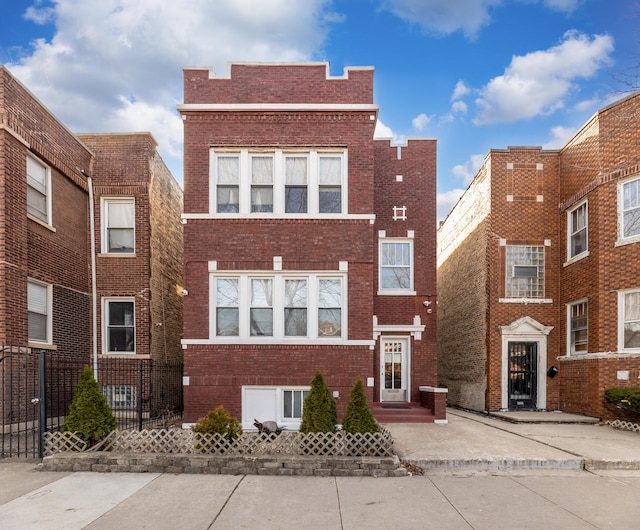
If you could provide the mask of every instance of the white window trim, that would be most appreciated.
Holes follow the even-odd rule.
[[[290,430],[298,430],[300,426],[302,419],[298,420],[289,418],[287,419],[284,418],[284,391],[310,391],[310,386],[271,386],[249,385],[244,385],[242,388],[241,405],[242,409],[242,428],[246,430],[255,430],[253,423],[254,419],[261,421],[275,421],[280,427],[284,427]],[[275,393],[275,417],[271,418],[250,418],[247,414],[247,401],[246,394],[248,390],[273,390]]]
[[[589,256],[589,228],[588,205],[588,201],[584,200],[574,206],[574,207],[567,211],[567,251],[566,255],[567,259],[565,266],[585,258]],[[585,207],[585,212],[586,250],[574,256],[571,256],[572,241],[572,237],[574,233],[572,222],[572,213],[583,206]]]
[[[135,297],[119,297],[116,296],[112,297],[102,297],[102,353],[106,355],[136,355],[136,350],[137,336],[138,334],[136,318],[136,306]],[[133,351],[130,352],[126,351],[108,351],[108,337],[109,319],[108,304],[111,302],[129,302],[133,303],[134,313],[134,344]]]
[[[640,176],[634,175],[635,176],[619,181],[618,184],[617,193],[618,223],[617,240],[614,246],[621,246],[638,242],[640,242],[640,234],[628,237],[623,237],[623,229],[624,225],[623,216],[623,188],[625,184],[633,181],[640,180]]]
[[[209,159],[209,214],[217,218],[345,218],[348,213],[348,149],[335,148],[319,149],[276,149],[270,150],[257,148],[253,149],[215,149],[211,148]],[[303,214],[297,213],[285,213],[285,158],[289,155],[308,156],[308,212]],[[320,187],[318,178],[319,158],[324,155],[338,156],[342,158],[341,207],[341,213],[320,213],[318,196]],[[239,189],[239,213],[217,213],[217,156],[234,155],[239,155],[240,164]],[[251,212],[251,156],[274,156],[273,195],[273,212]]]
[[[414,283],[415,270],[414,263],[414,243],[413,238],[407,237],[403,238],[383,237],[379,239],[378,248],[378,284],[379,288],[377,294],[381,296],[415,296],[416,294]],[[409,243],[410,259],[410,287],[407,289],[386,289],[382,287],[382,247],[384,243]]]
[[[53,308],[52,285],[29,278],[27,282],[46,288],[47,303],[46,314],[46,337],[45,342],[28,337],[28,341],[30,344],[41,345],[52,345],[52,328],[53,318],[52,320]],[[27,301],[27,313],[29,313],[28,304],[28,298]]]
[[[46,183],[46,191],[45,195],[47,207],[47,212],[46,219],[42,219],[32,214],[27,213],[27,217],[45,226],[52,226],[52,199],[51,176],[51,169],[49,165],[44,162],[32,153],[28,153],[26,157],[30,158],[45,169],[46,177],[45,175]]]
[[[209,321],[209,335],[212,343],[225,344],[341,344],[347,342],[348,332],[347,326],[348,320],[348,310],[347,295],[348,289],[347,274],[333,271],[310,272],[288,271],[259,271],[254,272],[222,271],[210,272],[209,293],[210,310]],[[342,283],[341,330],[341,337],[324,337],[319,335],[317,326],[318,314],[318,284],[320,279],[340,279]],[[284,336],[284,284],[286,279],[307,279],[307,314],[308,336]],[[249,311],[250,307],[250,279],[273,279],[273,336],[251,336]],[[239,286],[239,336],[216,336],[216,281],[218,279],[237,279]]]
[[[136,202],[134,196],[103,196],[100,201],[101,233],[101,254],[120,257],[135,257],[136,253]],[[108,209],[107,205],[110,203],[132,203],[133,205],[134,216],[133,231],[133,252],[109,252],[108,245]]]
[[[574,351],[574,348],[572,342],[571,311],[573,306],[584,303],[587,303],[587,313],[589,309],[588,302],[588,298],[583,298],[566,304],[566,356],[577,356],[581,357],[587,354],[589,351],[583,353]],[[587,334],[589,330],[588,323],[587,324]],[[587,344],[588,347],[588,341]]]
[[[632,288],[619,291],[618,294],[618,351],[622,353],[640,353],[640,348],[624,348],[624,300],[626,295],[631,293],[640,292],[640,288]]]

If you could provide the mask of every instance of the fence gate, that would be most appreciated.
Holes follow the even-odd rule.
[[[0,458],[42,458],[44,453],[42,444],[45,431],[59,431],[70,406],[83,368],[91,364],[88,355],[79,355],[47,350],[36,351],[32,349],[0,344]],[[102,392],[117,419],[119,429],[141,429],[145,427],[161,426],[182,416],[182,382],[183,366],[181,362],[155,362],[150,359],[103,358],[98,361],[98,381]]]

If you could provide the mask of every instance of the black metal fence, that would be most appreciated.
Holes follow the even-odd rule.
[[[147,427],[164,426],[181,419],[183,410],[182,387],[183,364],[179,362],[158,362],[148,358],[124,357],[100,357],[96,371],[87,355],[78,356],[47,350],[36,350],[2,344],[0,350],[0,458],[15,457],[43,458],[42,440],[44,432],[60,430],[70,406],[81,373],[85,366],[92,366],[102,392],[117,418],[119,429],[142,429]]]

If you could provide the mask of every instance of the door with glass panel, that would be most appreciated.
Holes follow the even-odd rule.
[[[402,402],[406,402],[408,393],[408,351],[409,343],[407,338],[381,338],[381,353],[380,357],[381,363],[381,401]]]

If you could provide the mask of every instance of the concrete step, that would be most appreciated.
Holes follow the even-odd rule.
[[[423,407],[418,403],[390,403],[374,403],[372,407],[372,412],[377,421],[382,424],[389,423],[434,423],[435,418],[431,410]]]

